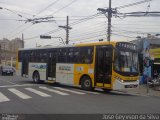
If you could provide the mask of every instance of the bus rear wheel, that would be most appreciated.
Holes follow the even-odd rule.
[[[40,83],[41,81],[40,80],[40,76],[38,72],[34,72],[33,75],[33,79],[34,83]]]
[[[83,89],[88,91],[93,90],[92,83],[91,79],[87,76],[84,76],[81,81],[81,85],[82,89]]]

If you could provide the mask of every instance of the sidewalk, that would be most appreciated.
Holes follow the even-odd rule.
[[[160,86],[155,88],[149,88],[149,92],[147,94],[147,86],[145,85],[140,85],[139,88],[135,89],[132,89],[124,90],[125,93],[130,94],[138,95],[143,96],[155,96],[160,97]]]

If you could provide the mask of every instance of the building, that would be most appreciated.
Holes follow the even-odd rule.
[[[6,51],[11,51],[11,44],[9,40],[5,38],[2,39],[4,40],[0,40],[0,44],[1,50]]]
[[[158,71],[160,75],[160,38],[156,36],[150,35],[150,34],[145,38],[139,38],[136,40],[130,42],[132,42],[136,44],[138,48],[139,56],[139,63],[141,76],[145,76],[146,75],[150,77],[154,77],[154,71]]]
[[[11,63],[11,59],[13,59],[12,63],[13,61],[15,64],[16,57],[16,53],[19,48],[23,48],[24,47],[24,43],[20,38],[16,38],[12,40],[11,41],[5,38],[2,39],[4,40],[0,40],[0,64],[6,64]]]
[[[24,45],[23,41],[19,38],[16,38],[12,40],[11,43],[11,52],[18,52],[16,51],[20,48],[23,48],[24,46]]]

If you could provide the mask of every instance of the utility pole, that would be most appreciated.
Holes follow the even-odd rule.
[[[98,8],[97,10],[104,14],[108,19],[108,26],[107,35],[107,39],[110,43],[111,37],[111,22],[112,14],[116,14],[117,12],[117,10],[116,9],[112,9],[111,4],[111,0],[109,0],[109,8],[106,9],[102,8]],[[109,14],[106,14],[107,13]]]
[[[69,42],[69,30],[72,29],[69,25],[69,16],[67,16],[66,26],[60,26],[58,27],[62,28],[66,30],[66,46]]]
[[[5,66],[6,64],[6,53],[5,46],[5,42],[4,44],[4,52],[5,58],[4,56],[5,60]]]
[[[111,4],[111,0],[109,0],[109,4],[108,15],[108,38],[107,38],[110,43],[111,33],[111,25],[112,11]]]
[[[69,17],[67,15],[67,21],[66,25],[67,23],[66,28],[66,46],[69,42],[69,28],[68,30],[69,24]]]
[[[1,65],[2,54],[1,56],[2,52],[1,45],[0,43],[0,63]]]
[[[22,48],[24,48],[24,36],[22,32]]]

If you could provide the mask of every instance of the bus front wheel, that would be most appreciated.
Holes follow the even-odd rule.
[[[82,79],[81,84],[82,89],[87,90],[88,91],[93,89],[91,80],[88,76],[84,76]]]
[[[34,72],[33,75],[33,79],[34,83],[40,83],[40,76],[38,72]]]

